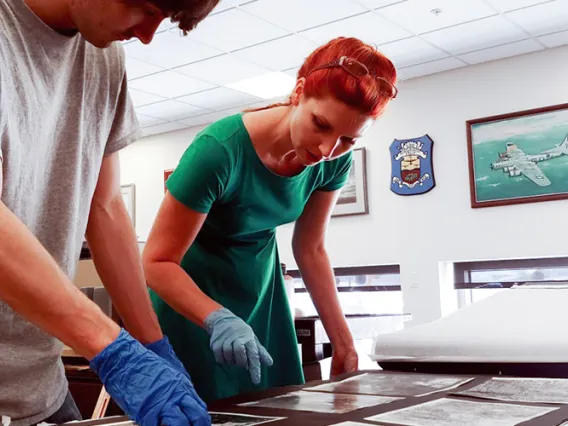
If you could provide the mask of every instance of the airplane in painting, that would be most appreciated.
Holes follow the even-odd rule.
[[[512,142],[507,142],[506,147],[506,152],[498,154],[500,159],[490,164],[491,170],[499,170],[501,169],[511,177],[523,175],[539,186],[547,186],[551,184],[550,180],[545,175],[538,166],[538,163],[544,161],[564,155],[568,155],[568,134],[562,143],[557,145],[553,148],[537,154],[527,154],[520,149]]]

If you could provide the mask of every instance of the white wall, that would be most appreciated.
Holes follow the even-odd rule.
[[[400,95],[361,143],[367,148],[367,161],[370,214],[366,216],[333,218],[328,234],[328,247],[334,266],[400,263],[405,306],[405,311],[413,314],[413,325],[432,320],[454,309],[456,298],[453,293],[446,262],[461,260],[562,255],[568,253],[568,244],[562,234],[565,229],[568,201],[561,201],[479,209],[470,209],[469,177],[466,144],[466,120],[565,102],[568,98],[566,71],[568,67],[568,47],[556,49],[461,69],[400,83]],[[122,183],[137,183],[137,229],[141,239],[146,237],[163,195],[163,170],[175,167],[181,155],[197,131],[189,130],[144,139],[122,152]],[[437,186],[431,192],[421,196],[399,197],[389,190],[391,167],[389,156],[389,146],[393,140],[420,136],[426,133],[435,141],[434,163]],[[294,263],[289,243],[293,227],[289,225],[280,229],[278,235],[282,260],[292,267]],[[537,232],[545,223],[550,232]]]

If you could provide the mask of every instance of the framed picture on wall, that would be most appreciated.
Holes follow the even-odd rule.
[[[169,169],[164,171],[164,192],[168,192],[167,191],[166,183],[168,179],[174,171],[174,169]]]
[[[466,121],[467,130],[471,204],[475,208],[568,199],[568,120],[568,104],[564,104]]]
[[[125,202],[128,213],[133,223],[134,227],[136,227],[136,221],[135,208],[136,204],[135,193],[135,184],[129,184],[125,185],[121,185],[121,190],[124,202]]]
[[[357,215],[368,214],[368,202],[366,170],[366,152],[365,148],[360,148],[353,151],[353,162],[348,180],[342,191],[335,207],[332,213],[332,217]]]

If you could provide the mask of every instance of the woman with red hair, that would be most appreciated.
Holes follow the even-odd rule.
[[[298,73],[297,82],[288,102],[227,117],[212,124],[200,132],[184,154],[177,168],[167,181],[167,192],[145,248],[143,261],[153,303],[164,332],[192,378],[198,393],[207,402],[247,392],[304,382],[293,321],[286,297],[277,246],[275,229],[280,225],[296,221],[293,240],[293,252],[305,283],[333,345],[332,375],[358,370],[358,359],[353,340],[338,300],[333,270],[324,245],[326,228],[340,190],[348,179],[352,158],[352,149],[396,95],[396,71],[391,61],[372,47],[355,38],[338,38],[317,49],[308,57]]]

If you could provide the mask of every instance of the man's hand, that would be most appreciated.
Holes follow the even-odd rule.
[[[185,375],[189,378],[189,374],[175,353],[167,337],[160,340],[150,344],[145,345],[145,347],[167,361],[170,365],[181,373]]]
[[[211,425],[211,421],[206,405],[197,394],[188,376],[179,372],[163,359],[151,351],[145,348],[128,334],[125,330],[121,330],[119,337],[92,360],[90,366],[98,374],[106,389],[121,408],[140,426],[175,426],[179,425],[206,426]]]

